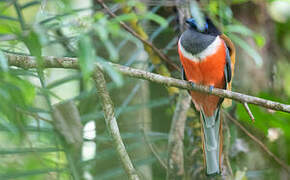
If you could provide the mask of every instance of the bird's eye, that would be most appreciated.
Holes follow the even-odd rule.
[[[208,31],[208,23],[205,23],[203,32],[207,33]]]
[[[205,26],[198,25],[196,21],[192,18],[190,18],[186,20],[186,24],[187,23],[193,28],[200,32],[207,32],[208,30],[208,23],[207,22],[203,25]]]
[[[190,18],[186,20],[186,24],[187,22],[191,27],[196,28],[197,28],[197,25],[194,19],[192,18]]]

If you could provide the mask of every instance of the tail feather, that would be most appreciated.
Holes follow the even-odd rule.
[[[202,116],[201,120],[202,122],[202,129],[204,137],[203,136],[204,144],[204,151],[205,157],[206,171],[207,175],[221,174],[220,173],[220,161],[221,147],[220,149],[221,143],[221,139],[220,134],[221,136],[220,116],[220,112],[219,107],[215,112],[213,116],[209,117],[208,117],[204,114],[202,110],[200,111]]]

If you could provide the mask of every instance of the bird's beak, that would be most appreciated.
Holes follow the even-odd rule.
[[[187,19],[186,22],[188,24],[190,24],[190,19]]]

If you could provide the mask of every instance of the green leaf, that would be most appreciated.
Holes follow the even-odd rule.
[[[204,15],[200,9],[196,1],[190,1],[190,11],[192,16],[196,21],[198,29],[204,29],[205,24]]]
[[[265,43],[265,39],[262,35],[255,33],[250,29],[243,25],[239,25],[235,24],[236,25],[229,25],[225,26],[225,32],[230,33],[238,33],[245,36],[249,36],[253,37],[258,47],[263,47]]]
[[[102,12],[96,12],[94,16],[94,20],[97,21],[103,18],[104,18],[104,13]]]
[[[8,148],[10,149],[4,148],[6,149],[1,148],[0,151],[0,155],[15,154],[33,153],[45,153],[61,151],[63,150],[58,148],[53,147],[49,147],[47,148]]]
[[[41,169],[26,171],[20,172],[16,172],[4,174],[0,174],[0,178],[3,179],[8,179],[23,178],[29,176],[33,176],[37,175],[50,173],[53,172],[62,172],[68,170],[66,169],[54,169],[49,168],[45,169]]]
[[[20,131],[19,132],[23,133],[23,128],[24,126],[27,122],[23,115],[19,110],[21,109],[25,110],[27,106],[33,102],[34,100],[35,94],[35,90],[34,86],[27,81],[21,79],[16,76],[12,76],[9,72],[0,72],[0,100],[1,98],[0,105],[0,110],[1,108],[0,117],[0,123],[4,126],[8,127],[12,132],[16,130],[16,129]],[[10,126],[10,124],[14,126],[15,127]]]
[[[219,6],[218,5],[218,1],[209,1],[209,11],[214,14],[218,14]]]
[[[5,116],[1,111],[0,114],[0,127],[4,127],[5,129],[6,130],[7,130],[13,133],[17,133],[17,129],[12,123],[11,124],[7,118],[6,114]]]
[[[78,53],[80,67],[82,74],[84,82],[87,82],[94,70],[94,62],[96,58],[95,51],[95,50],[93,47],[93,45],[90,37],[86,35],[82,35],[84,36],[81,36],[78,44],[79,48]]]
[[[266,41],[264,37],[262,35],[256,34],[255,33],[254,38],[256,43],[259,48],[260,46],[260,48],[264,46]]]
[[[261,67],[263,63],[262,57],[259,54],[255,49],[248,45],[248,43],[244,41],[244,40],[233,34],[230,34],[229,37],[246,52],[248,53],[248,55],[252,57],[257,66]]]
[[[21,32],[21,29],[20,24],[17,18],[15,18],[15,9],[12,7],[7,7],[7,4],[9,3],[0,3],[0,34],[14,34],[17,32]]]
[[[245,26],[241,25],[234,24],[236,25],[229,25],[225,26],[225,31],[231,33],[239,33],[246,36],[254,36],[254,32],[250,29]]]
[[[40,82],[42,87],[45,87],[45,83],[44,72],[43,73],[44,67],[44,62],[42,56],[42,45],[38,34],[33,30],[31,30],[28,35],[19,35],[26,46],[28,48],[31,55],[36,57],[37,67],[37,73],[39,77]],[[45,96],[48,105],[51,106],[49,97],[46,93],[44,96]]]
[[[38,0],[34,0],[36,1],[31,1],[26,3],[22,5],[21,4],[21,9],[23,9],[33,6],[41,4],[40,3],[40,1]]]
[[[122,21],[124,22],[127,21],[133,20],[144,19],[151,20],[159,24],[163,27],[169,26],[168,25],[167,20],[162,17],[154,13],[150,12],[149,12],[142,15],[138,15],[134,13],[123,14],[118,16],[110,21],[112,22],[110,23],[118,23]]]
[[[61,101],[64,99],[62,98],[56,94],[56,93],[51,90],[47,88],[38,88],[39,92],[37,93],[44,96],[49,96],[49,95],[55,98],[60,101]]]
[[[152,43],[154,39],[163,31],[165,30],[163,29],[167,28],[162,26],[160,27],[154,31],[151,35],[149,39]],[[171,23],[175,18],[175,16],[171,16],[167,18],[167,23]]]
[[[80,79],[81,77],[81,75],[79,74],[75,74],[68,76],[61,79],[59,79],[47,85],[47,88],[50,89],[54,88],[61,85],[71,81]]]
[[[232,0],[232,4],[242,4],[248,2],[250,0]]]
[[[108,39],[105,41],[103,41],[104,44],[106,48],[107,49],[110,56],[110,60],[114,61],[115,62],[118,60],[119,56],[118,51],[115,47],[113,43]]]
[[[137,19],[138,18],[136,14],[134,13],[126,13],[128,14],[123,14],[116,17],[111,20],[111,23],[118,23],[122,21],[125,22],[125,21],[129,21],[135,19]]]
[[[156,14],[150,12],[148,13],[147,13],[143,16],[141,16],[142,18],[151,20],[159,24],[160,24],[160,26],[164,28],[168,26],[168,24],[167,20],[160,16]]]
[[[22,79],[11,76],[9,76],[9,79],[6,79],[11,83],[17,87],[17,91],[19,91],[18,93],[22,94],[23,95],[24,103],[27,104],[31,104],[34,100],[36,93],[35,88],[30,82],[23,80]]]
[[[32,31],[29,31],[28,35],[23,35],[25,36],[19,35],[21,36],[23,41],[29,50],[30,54],[36,57],[37,58],[37,62],[40,67],[43,67],[43,61],[41,60],[42,50],[42,46],[37,33],[35,31],[31,30]]]

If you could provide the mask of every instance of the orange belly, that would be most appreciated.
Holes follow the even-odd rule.
[[[216,88],[225,88],[225,84],[224,69],[226,62],[226,51],[224,43],[222,43],[214,54],[207,57],[199,62],[195,62],[183,56],[179,48],[180,59],[184,69],[187,80],[195,83],[207,86],[213,86]],[[197,109],[199,110],[202,108],[206,116],[212,116],[217,107],[220,98],[218,96],[210,95],[198,92],[192,91],[191,92],[192,99]]]

